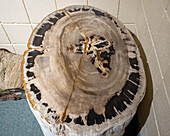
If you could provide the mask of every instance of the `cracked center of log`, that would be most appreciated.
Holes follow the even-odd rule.
[[[85,36],[85,34],[81,33],[81,34],[84,39],[79,39],[80,43],[78,44],[71,45],[71,46],[67,48],[70,51],[72,51],[76,53],[83,54],[88,58],[90,59],[92,64],[95,66],[99,73],[101,73],[103,77],[107,77],[108,74],[111,69],[110,64],[111,55],[115,54],[114,53],[114,50],[113,43],[111,43],[104,38],[104,37],[93,35],[89,37]]]

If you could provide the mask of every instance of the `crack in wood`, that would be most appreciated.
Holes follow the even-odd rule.
[[[83,55],[80,59],[78,67],[78,71],[76,75],[75,74],[75,79],[73,81],[73,85],[72,90],[69,97],[68,101],[63,113],[62,114],[61,118],[56,122],[59,123],[64,123],[66,117],[66,113],[69,106],[69,104],[71,100],[73,94],[75,90],[77,77],[81,69],[81,67],[82,61]],[[82,36],[82,37],[86,39],[87,35],[86,37],[85,34],[82,32],[80,30],[81,30],[78,24],[76,22],[75,25],[76,25],[80,32],[80,33]],[[72,15],[69,13],[68,13],[66,9],[64,9],[65,13],[72,19]]]
[[[78,71],[76,75],[75,74],[75,79],[73,81],[73,85],[72,90],[69,97],[67,104],[63,113],[62,114],[61,119],[58,120],[57,123],[64,123],[66,117],[66,113],[70,102],[73,94],[75,90],[77,77],[81,69],[82,59],[84,57],[81,57],[79,63],[78,67]]]

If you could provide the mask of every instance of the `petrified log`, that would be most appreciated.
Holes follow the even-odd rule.
[[[28,47],[29,48],[25,53],[23,63],[23,73],[24,85],[26,92],[28,101],[33,112],[40,124],[45,135],[56,135],[60,134],[71,135],[122,135],[125,128],[132,118],[136,111],[137,106],[144,96],[145,90],[145,75],[142,63],[138,49],[131,35],[123,24],[114,17],[107,13],[96,8],[87,6],[70,6],[62,10],[56,11],[47,16],[34,30],[29,40]]]
[[[142,99],[145,93],[145,75],[143,66],[137,46],[128,30],[119,20],[107,13],[99,9],[88,6],[70,6],[62,10],[56,11],[47,16],[34,30],[28,42],[28,49],[24,54],[22,66],[22,74],[23,82],[28,102],[32,111],[37,119],[45,135],[75,135],[87,136],[102,135],[100,136],[109,135],[122,135],[125,128],[134,116],[138,105]]]

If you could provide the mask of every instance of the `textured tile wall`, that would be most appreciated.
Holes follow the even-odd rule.
[[[6,0],[2,1],[2,0],[0,2],[0,48],[5,48],[11,51],[19,54],[23,54],[25,49],[27,49],[27,43],[32,31],[39,22],[46,16],[50,13],[58,9],[64,8],[65,7],[69,5],[88,5],[97,7],[104,10],[108,12],[116,17],[120,18],[122,22],[126,24],[126,25],[130,30],[136,34],[137,33],[135,23],[134,25],[135,16],[133,16],[133,11],[137,8],[132,6],[133,2],[137,1],[135,0],[129,0],[120,2],[120,0],[106,0],[108,1],[100,0]],[[129,20],[126,16],[127,12],[130,17]]]
[[[136,24],[140,41],[141,42],[147,57],[149,65],[151,72],[153,83],[153,102],[151,107],[149,116],[141,132],[141,136],[169,136],[170,134],[170,17],[170,0],[139,0],[136,20]]]
[[[92,6],[97,7],[104,10],[113,15],[116,17],[117,17],[118,7],[118,1],[120,0],[106,0],[108,1],[100,0],[89,0],[88,5]]]
[[[119,14],[118,17],[123,23],[134,23],[136,18],[137,5],[138,1],[139,0],[120,0]]]
[[[50,13],[56,10],[57,8],[55,4],[55,0],[23,0],[23,3],[30,19],[31,23],[38,23],[46,16]]]

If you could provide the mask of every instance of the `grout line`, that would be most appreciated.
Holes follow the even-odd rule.
[[[6,44],[0,43],[0,47],[2,45],[6,46],[7,45],[27,45],[27,43],[12,43],[14,44],[8,43],[10,44],[4,43]]]
[[[135,25],[135,23],[133,22],[126,22],[120,21],[124,24]]]
[[[33,24],[17,24],[15,23],[11,24],[7,23],[9,24],[4,23],[2,24],[7,26],[12,25],[20,25],[31,26]]]
[[[141,1],[141,2],[144,14],[147,26],[148,30],[150,36],[154,51],[153,53],[155,53],[157,64],[158,62],[158,67],[162,78],[161,83],[160,81],[156,88],[156,90],[157,90],[163,80],[163,84],[164,86],[165,92],[168,102],[169,106],[170,105],[170,101],[168,96],[166,87],[163,79],[164,79],[162,71],[160,65],[157,52],[154,44],[152,36],[151,31],[149,27],[149,25],[146,14],[142,0]],[[164,19],[164,15],[161,23],[161,25]],[[157,92],[153,93],[156,94],[156,93]],[[160,29],[159,27],[159,29],[158,32]]]
[[[137,36],[138,39],[139,37],[139,36],[136,24],[134,23],[122,23],[126,26],[130,25],[128,26],[134,26],[135,30],[136,33],[132,32]]]
[[[170,14],[169,16],[166,10],[165,12],[165,16],[166,16],[169,23],[170,26]]]
[[[149,25],[146,14],[144,7],[144,5],[142,1],[143,0],[141,0],[142,8],[146,22],[147,27],[151,41],[153,47],[154,46],[153,37],[152,39],[151,31],[149,27]]]
[[[153,110],[152,108],[153,111],[155,122],[158,134],[158,136],[160,136],[160,134],[158,126],[157,120],[154,107],[153,103],[152,102],[152,106]]]
[[[13,44],[12,43],[12,47],[15,53],[17,54],[17,53]]]
[[[11,41],[9,36],[6,30],[5,31],[5,27],[4,27],[2,22],[1,21],[1,25],[5,33],[5,34],[7,37],[10,43],[10,44],[12,47],[15,53],[16,53],[16,51],[12,43],[12,41]],[[3,45],[4,45],[4,44],[3,43]],[[9,45],[9,44],[8,43],[8,45]]]
[[[139,133],[141,134],[139,135],[142,136],[144,135],[140,135],[143,133],[140,132],[144,131],[146,135],[145,136],[148,136],[147,131],[146,125],[144,125],[141,129]]]
[[[2,23],[1,24],[1,25],[8,39],[10,43],[11,45],[12,43],[7,33],[7,32],[4,27]]]
[[[118,0],[118,4],[117,15],[117,20],[119,17],[120,5],[120,0]]]
[[[155,47],[155,46],[151,32],[151,30],[149,26],[149,22],[146,15],[147,15],[145,11],[144,4],[143,5],[143,0],[141,0],[142,7],[144,15],[146,21],[147,27],[150,37],[153,47]],[[164,14],[163,14],[161,23],[157,32],[157,35],[159,31],[162,23],[163,21]]]
[[[28,17],[29,22],[31,25],[32,31],[33,29],[33,27],[28,13],[24,0],[22,0],[23,5],[26,13],[27,15],[27,19]]]
[[[141,1],[142,7],[144,14],[145,19],[146,21],[147,27],[151,41],[154,51],[156,58],[156,60],[158,64],[159,70],[161,74],[161,75],[163,79],[163,75],[162,72],[158,58],[158,57],[155,47],[154,43],[151,32],[147,18],[146,13],[144,8],[144,4],[143,4],[142,0]]]
[[[150,64],[150,61],[152,53],[154,53],[154,49],[153,45],[151,45],[150,50],[151,50],[147,57],[147,61],[150,66],[149,62]],[[148,30],[147,32],[149,33]],[[152,44],[152,43],[151,42],[151,44]]]
[[[12,47],[12,44],[10,43],[7,44],[7,43],[2,44],[4,43],[0,43],[0,47],[3,46],[7,46],[11,45]]]
[[[167,5],[165,7],[164,4],[162,1],[162,0],[161,1],[162,8],[166,11],[169,5],[170,1],[170,0],[168,0]]]
[[[58,9],[57,2],[58,1],[54,0],[56,8],[57,11]]]
[[[34,23],[31,25],[38,25],[40,23]]]
[[[165,136],[169,136],[168,135],[170,132],[170,127],[166,134]]]
[[[32,25],[41,23],[39,22],[32,22]]]
[[[4,46],[13,45],[10,43],[3,43],[5,44],[1,43],[0,42],[0,46]]]
[[[26,25],[31,23],[25,22],[3,22],[3,24],[26,24]]]
[[[9,52],[15,53],[16,53],[16,51],[13,45],[11,44],[0,44],[0,49],[7,49],[8,51],[11,50],[7,48],[10,47],[12,47],[12,50]],[[2,45],[2,46],[1,47],[1,45]]]
[[[163,75],[160,65],[157,53],[155,46],[153,49],[154,49],[155,57],[156,55],[156,60],[158,64],[159,69],[161,74],[162,79],[163,79]]]
[[[161,79],[158,83],[156,87],[154,92],[153,93],[153,98],[154,98],[160,86],[163,81],[163,79]]]
[[[134,23],[122,23],[125,25],[137,25]]]

